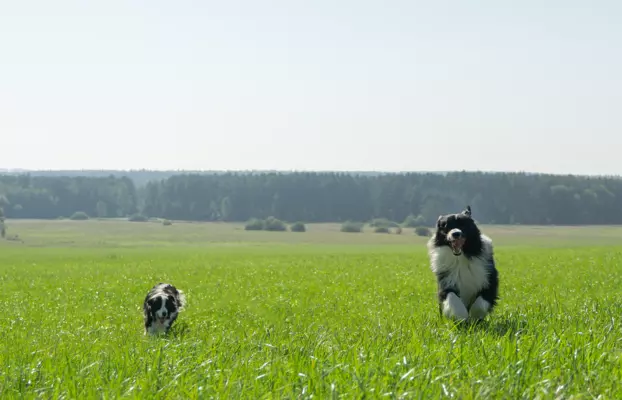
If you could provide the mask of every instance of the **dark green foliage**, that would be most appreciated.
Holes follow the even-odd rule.
[[[165,219],[162,221],[162,225],[165,226],[170,226],[172,225],[172,221],[168,220],[169,219]]]
[[[374,232],[377,233],[390,233],[389,227],[383,226],[378,226],[374,228]]]
[[[100,201],[97,202],[96,207],[97,216],[100,218],[106,218],[108,215],[107,206],[106,202],[100,200]]]
[[[288,229],[287,228],[286,224],[282,221],[272,216],[269,216],[264,222],[264,227],[263,225],[264,230],[269,231],[285,231]]]
[[[429,228],[421,226],[419,226],[414,229],[414,233],[418,236],[427,237],[431,236],[431,231]]]
[[[146,216],[138,213],[135,213],[128,217],[128,221],[133,222],[148,222],[149,220],[150,219]]]
[[[252,231],[256,231],[263,230],[264,228],[264,221],[260,219],[252,218],[247,222],[245,226],[245,230]]]
[[[370,226],[373,227],[384,227],[386,228],[399,227],[399,224],[386,218],[375,218],[370,222]]]
[[[290,227],[290,231],[293,232],[306,232],[306,227],[304,223],[300,222],[294,222]]]
[[[225,173],[165,174],[163,180],[153,180],[137,190],[132,180],[124,176],[73,176],[53,176],[56,172],[45,176],[15,175],[0,175],[0,198],[8,218],[55,218],[61,215],[70,215],[76,210],[82,210],[88,214],[116,218],[135,214],[139,208],[147,215],[174,220],[217,221],[246,221],[254,217],[265,218],[270,215],[283,221],[329,222],[368,221],[371,216],[384,215],[387,221],[404,221],[406,227],[433,226],[439,215],[460,211],[468,204],[472,206],[474,218],[484,224],[554,224],[558,225],[585,224],[622,224],[622,179],[611,177],[588,177],[507,173],[483,173],[455,172],[443,174],[426,173],[372,174],[337,173]],[[10,207],[6,204],[22,205]]]
[[[5,209],[8,218],[23,218],[54,219],[62,215],[67,216],[79,209],[87,214],[100,217],[123,217],[137,212],[138,201],[135,186],[129,178],[101,177],[62,177],[19,175],[0,175],[0,198],[5,197],[9,203],[16,205]]]
[[[363,228],[363,224],[358,222],[347,221],[341,225],[341,232],[354,233],[358,233],[362,232]]]
[[[88,220],[89,218],[88,214],[82,211],[79,211],[74,213],[70,216],[71,221],[72,220]]]
[[[5,218],[3,208],[4,207],[0,206],[0,236],[1,238],[5,238],[6,236],[6,231]]]
[[[426,226],[427,222],[425,218],[421,215],[416,216],[416,217],[411,214],[407,217],[406,218],[402,224],[404,227],[413,228],[417,227],[418,226]]]

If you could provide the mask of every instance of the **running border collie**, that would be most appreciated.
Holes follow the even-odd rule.
[[[442,316],[459,321],[471,320],[481,320],[491,312],[497,303],[499,278],[494,259],[492,239],[481,233],[471,215],[471,206],[467,207],[462,213],[442,215],[437,220],[436,232],[430,239],[427,244],[431,270],[435,274],[438,286],[438,292],[439,312]]]
[[[148,293],[143,304],[143,309],[145,329],[145,335],[150,334],[167,333],[177,318],[179,313],[184,307],[186,303],[184,292],[167,283],[159,283],[152,288]]]

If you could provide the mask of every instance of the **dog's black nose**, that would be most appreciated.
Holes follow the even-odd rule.
[[[451,236],[455,239],[460,238],[461,236],[461,232],[459,231],[456,231],[452,232]]]

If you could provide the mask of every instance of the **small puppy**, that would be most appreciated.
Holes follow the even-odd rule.
[[[143,306],[145,329],[145,335],[150,334],[167,333],[177,318],[179,313],[184,307],[186,303],[184,293],[168,283],[159,283],[152,288],[148,293],[144,301]]]
[[[482,234],[471,216],[471,207],[467,205],[467,209],[458,214],[441,215],[438,219],[436,233],[428,242],[428,251],[432,270],[436,277],[438,286],[438,297],[440,314],[446,317],[458,320],[465,320],[470,319],[481,320],[492,311],[498,301],[498,272],[495,266],[492,239]]]

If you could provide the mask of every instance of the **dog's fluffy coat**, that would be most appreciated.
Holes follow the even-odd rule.
[[[167,283],[159,283],[152,288],[148,293],[143,304],[143,309],[145,328],[145,334],[150,334],[167,333],[177,318],[179,313],[184,307],[186,303],[184,292]]]
[[[432,270],[436,277],[438,288],[439,311],[441,315],[457,320],[482,319],[491,312],[497,303],[498,297],[498,272],[495,265],[492,240],[481,232],[471,217],[471,208],[467,205],[467,209],[458,214],[440,215],[437,222],[436,232],[428,242],[428,251]]]

